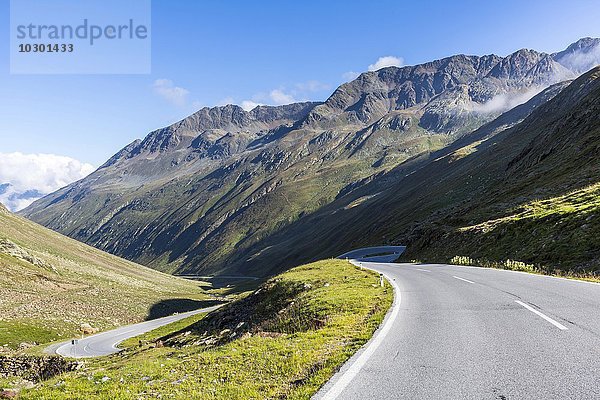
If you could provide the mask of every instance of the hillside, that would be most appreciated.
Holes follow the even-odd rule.
[[[456,256],[466,256],[481,264],[491,261],[519,260],[546,272],[565,273],[588,276],[598,274],[600,254],[598,250],[598,199],[600,176],[597,160],[600,144],[600,66],[567,85],[559,85],[549,89],[556,95],[546,97],[543,102],[531,99],[539,105],[521,122],[490,136],[485,133],[500,125],[505,115],[447,149],[406,175],[401,168],[344,197],[260,243],[249,251],[255,254],[252,265],[280,259],[282,267],[300,259],[372,244],[403,244],[408,246],[404,259],[448,262]],[[287,248],[295,251],[288,257]]]
[[[95,398],[100,399],[180,398],[212,399],[308,399],[328,380],[343,363],[367,341],[381,322],[392,302],[393,290],[390,285],[380,286],[378,274],[358,268],[342,260],[326,260],[295,268],[268,281],[248,297],[234,302],[196,322],[197,318],[168,326],[169,331],[153,332],[141,338],[148,341],[139,346],[137,340],[130,341],[131,346],[118,355],[87,361],[85,368],[58,376],[22,392],[20,398],[33,399]]]
[[[14,348],[22,342],[36,342],[41,343],[76,334],[81,323],[88,323],[97,328],[102,329],[143,320],[150,316],[164,315],[190,307],[198,308],[213,301],[195,283],[170,276],[114,256],[66,237],[9,212],[0,204],[0,318],[0,347],[6,344]]]
[[[36,202],[21,213],[27,217],[62,233],[107,251],[164,271],[182,273],[250,275],[245,262],[269,246],[262,246],[268,238],[297,224],[306,224],[311,214],[339,199],[355,198],[361,187],[385,179],[395,183],[400,175],[414,172],[436,152],[456,141],[470,137],[471,133],[554,83],[575,77],[586,55],[598,46],[598,39],[583,39],[562,52],[550,54],[523,49],[504,57],[494,55],[478,56],[458,55],[414,66],[385,68],[361,74],[356,80],[343,84],[323,103],[303,103],[273,107],[260,106],[249,112],[232,105],[203,109],[176,124],[151,133],[145,139],[129,144],[90,176]],[[489,137],[522,120],[529,111],[504,115],[505,120],[480,135]],[[277,258],[265,263],[252,262],[252,275],[264,276],[286,263]],[[320,252],[317,247],[283,256],[315,258]]]
[[[600,68],[595,68],[573,83],[520,126],[507,133],[507,137],[492,150],[483,154],[476,165],[466,165],[472,172],[470,178],[482,180],[484,175],[497,177],[490,184],[478,187],[481,198],[476,201],[469,197],[469,204],[444,213],[440,217],[427,219],[401,240],[410,241],[412,245],[407,257],[413,254],[432,260],[448,259],[454,255],[467,255],[475,259],[490,260],[514,259],[534,264],[547,272],[559,272],[571,271],[577,274],[600,274],[600,251],[597,240],[600,226],[597,216],[600,210],[598,202],[600,191],[600,170],[596,161],[600,151],[600,125],[597,116],[600,111]],[[514,141],[516,136],[528,140],[516,148]]]

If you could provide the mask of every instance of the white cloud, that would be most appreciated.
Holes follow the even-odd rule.
[[[499,94],[484,103],[471,102],[470,108],[472,111],[484,114],[507,111],[515,107],[528,101],[543,90],[546,88],[543,86],[537,86],[521,92],[515,92]]]
[[[277,105],[282,105],[297,102],[292,94],[286,93],[283,90],[279,89],[275,89],[270,92],[269,96],[272,101]]]
[[[311,80],[306,82],[300,83],[298,83],[294,86],[299,90],[297,91],[306,92],[317,92],[321,91],[330,90],[331,86],[329,84],[323,83],[315,80]]]
[[[0,201],[11,210],[18,211],[44,195],[55,191],[69,184],[86,176],[96,169],[92,165],[67,157],[50,154],[25,154],[17,152],[14,153],[0,153]]]
[[[169,102],[177,106],[181,107],[186,104],[189,91],[181,87],[175,86],[171,80],[167,79],[157,79],[153,84],[153,88],[155,92]]]
[[[403,64],[403,59],[398,57],[392,56],[385,56],[379,58],[375,63],[368,66],[368,71],[374,71],[378,70],[382,68],[393,66],[397,67],[401,67]]]
[[[239,104],[244,110],[249,111],[260,105],[283,105],[292,103],[297,102],[295,95],[298,92],[294,91],[287,92],[284,87],[282,88],[272,90],[268,93],[258,93],[253,96],[250,100],[244,100]],[[236,104],[233,98],[229,98],[231,104]]]
[[[568,68],[572,71],[576,73],[581,73],[586,72],[596,66],[600,64],[600,44],[584,51],[582,50],[576,51],[572,53],[564,55],[563,57],[558,60],[561,64]]]
[[[242,101],[240,106],[246,111],[250,111],[256,107],[264,104],[249,100],[246,100]]]
[[[347,82],[351,81],[357,78],[360,74],[359,72],[349,71],[342,74],[342,78]]]
[[[218,103],[218,105],[231,104],[239,104],[244,110],[249,111],[260,105],[284,105],[301,101],[307,101],[315,93],[327,91],[331,89],[331,85],[315,80],[309,80],[309,81],[297,83],[289,87],[281,86],[268,92],[262,92],[256,93],[248,99],[244,100],[239,103],[235,102],[234,98],[229,97]]]
[[[376,62],[368,66],[368,71],[376,71],[383,68],[392,66],[399,67],[404,66],[404,59],[400,57],[390,56],[379,57]],[[362,73],[354,71],[347,71],[341,75],[342,79],[346,82],[352,81],[356,79]]]

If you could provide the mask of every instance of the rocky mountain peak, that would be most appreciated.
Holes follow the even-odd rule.
[[[580,74],[587,71],[600,64],[600,38],[593,38],[587,37],[581,39],[567,47],[564,51],[552,54],[553,59],[576,74]]]
[[[600,38],[584,37],[586,38],[582,38],[568,46],[565,50],[554,54],[555,58],[559,58],[568,54],[572,54],[577,52],[588,53],[595,50],[600,44]]]
[[[509,55],[498,62],[490,72],[488,76],[500,79],[511,79],[509,80],[519,79],[525,77],[528,71],[544,58],[545,53],[539,53],[533,50],[525,49],[521,49]]]
[[[562,51],[551,55],[529,49],[521,49],[505,57],[494,55],[475,56],[460,54],[413,66],[389,67],[363,73],[354,80],[338,87],[324,103],[305,102],[281,106],[258,106],[248,112],[234,104],[214,107],[205,107],[179,122],[151,133],[142,141],[130,144],[111,159],[109,163],[122,158],[131,158],[144,153],[161,153],[190,148],[202,156],[223,156],[243,150],[246,145],[285,125],[316,131],[332,129],[341,125],[366,127],[393,111],[410,109],[416,106],[425,107],[424,111],[429,121],[425,126],[437,126],[438,130],[448,132],[448,124],[439,122],[468,111],[470,102],[485,104],[496,96],[520,92],[532,87],[542,88],[554,83],[574,78],[600,61],[599,39],[583,38]],[[221,148],[226,142],[228,150],[219,149],[207,150],[219,141]],[[460,103],[452,100],[452,93],[460,95]],[[453,110],[451,115],[443,110],[447,108]]]
[[[228,156],[245,148],[245,145],[279,126],[288,124],[302,118],[313,108],[320,103],[312,102],[305,102],[279,106],[258,106],[250,111],[246,111],[240,106],[231,104],[213,107],[204,107],[188,117],[169,126],[152,132],[143,139],[132,142],[112,157],[101,168],[113,165],[119,161],[141,156],[146,163],[155,160],[168,164],[178,164],[181,159],[194,160],[198,155],[202,157],[217,158]],[[157,154],[173,152],[177,150],[186,153],[176,159],[159,160]],[[210,148],[215,144],[219,148]]]

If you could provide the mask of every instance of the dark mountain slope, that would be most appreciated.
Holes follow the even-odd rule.
[[[597,272],[600,255],[600,200],[600,169],[597,161],[600,151],[600,66],[578,78],[553,98],[537,108],[522,122],[482,142],[476,141],[425,164],[415,172],[399,179],[380,178],[351,196],[344,197],[258,245],[249,263],[256,265],[282,260],[279,269],[295,263],[297,259],[331,256],[353,247],[385,243],[409,245],[405,259],[421,259],[435,261],[447,261],[458,255],[495,260],[515,259],[552,269]],[[498,124],[502,117],[482,129]],[[290,258],[284,255],[292,249]]]

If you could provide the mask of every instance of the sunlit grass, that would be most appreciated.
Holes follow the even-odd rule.
[[[0,214],[0,298],[0,346],[15,349],[22,343],[44,343],[62,338],[67,339],[77,334],[80,323],[88,323],[97,328],[104,330],[118,326],[142,321],[147,318],[153,308],[166,302],[174,303],[173,299],[197,300],[199,304],[213,302],[213,298],[200,288],[201,282],[192,282],[164,274],[98,250],[52,231],[16,215],[3,210]]]
[[[358,268],[344,261],[326,260],[296,268],[271,280],[264,285],[255,309],[262,310],[263,315],[247,316],[246,321],[253,321],[244,334],[212,346],[193,344],[205,336],[203,319],[187,328],[177,325],[145,337],[153,340],[169,331],[190,332],[176,335],[177,347],[152,348],[148,346],[138,348],[136,339],[126,343],[133,346],[122,354],[89,362],[84,370],[56,377],[37,388],[23,392],[23,398],[70,399],[134,399],[167,398],[190,399],[255,399],[274,398],[307,399],[335,372],[337,368],[368,340],[383,318],[392,301],[393,292],[389,284],[382,288],[378,285],[379,275]],[[229,306],[244,309],[245,304],[251,304],[256,294]],[[311,324],[316,318],[324,324]],[[277,299],[281,303],[272,304],[272,299]]]
[[[506,216],[459,228],[453,233],[449,234],[436,244],[440,255],[445,253],[452,263],[507,269],[596,281],[600,281],[600,265],[598,249],[598,237],[600,237],[600,182],[559,196],[531,201],[521,205]],[[463,255],[453,257],[451,253]]]

